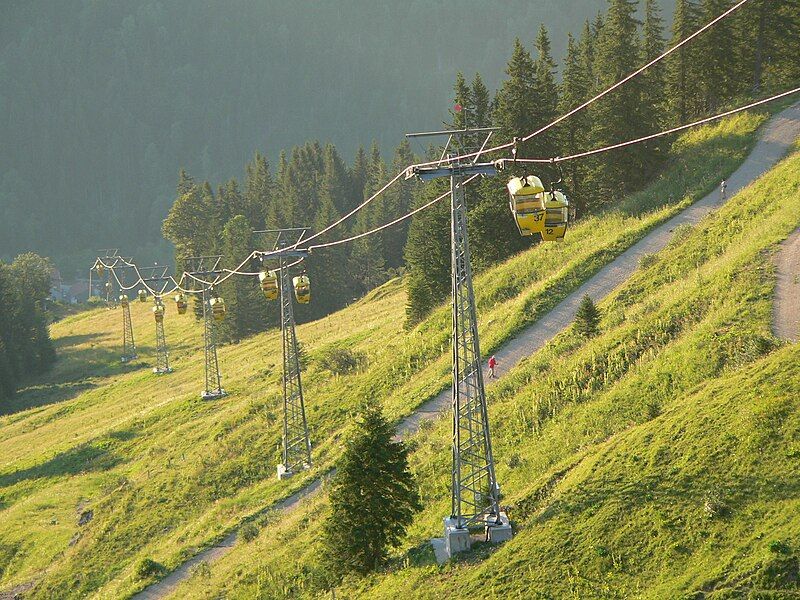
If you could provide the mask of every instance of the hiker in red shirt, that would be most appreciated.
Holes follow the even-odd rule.
[[[496,359],[494,355],[492,355],[489,360],[488,363],[489,370],[488,373],[489,378],[496,378],[495,370],[497,363]]]

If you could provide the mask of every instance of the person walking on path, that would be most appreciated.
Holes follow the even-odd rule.
[[[489,369],[488,374],[489,378],[493,379],[496,378],[495,370],[496,368],[497,363],[496,359],[494,355],[493,355],[489,358],[488,365]]]
[[[726,194],[727,184],[725,180],[726,179],[722,179],[720,186],[720,197],[723,202],[726,198]]]

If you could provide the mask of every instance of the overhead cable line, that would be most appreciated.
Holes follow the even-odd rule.
[[[640,143],[715,121],[726,117],[800,92],[800,87],[791,90],[712,116],[656,133],[619,143],[563,157],[526,159],[501,159],[495,162],[499,167],[514,162],[528,164],[532,163],[541,164],[558,163],[581,158]],[[368,231],[339,240],[310,246],[308,250],[312,251],[319,248],[324,248],[338,245],[359,239],[381,231],[401,222],[426,209],[448,196],[452,193],[448,191],[414,210],[385,224]],[[474,175],[464,181],[463,185],[468,184],[480,175]]]
[[[310,237],[295,243],[292,248],[322,236],[367,206],[413,168],[437,165],[472,158],[476,159],[482,155],[513,147],[518,140],[527,141],[549,129],[620,87],[652,66],[656,64],[737,10],[751,0],[741,0],[696,31],[638,69],[590,99],[537,130],[517,140],[488,148],[482,148],[476,152],[444,158],[439,160],[409,165],[352,210]],[[554,159],[559,162],[590,155],[665,135],[725,116],[797,92],[794,90],[718,116],[613,146],[565,157]],[[226,274],[212,282],[204,281],[185,272],[177,282],[173,277],[174,288],[167,293],[177,290],[187,293],[198,293],[198,290],[184,289],[181,284],[187,275],[205,285],[218,285],[234,275],[254,275],[240,270],[254,257],[266,258],[275,252],[270,251],[262,252],[257,251],[252,253],[238,266],[232,270],[225,270]],[[389,227],[415,214],[411,213],[371,232],[366,232],[335,243],[341,243],[362,237]],[[144,281],[135,264],[123,261],[125,265],[134,269],[139,279],[130,289],[141,283],[151,292],[156,293]],[[517,159],[517,162],[551,162],[551,159]],[[336,245],[331,242],[326,244],[318,244],[310,248]],[[425,206],[415,210],[417,213],[436,202],[432,201]]]
[[[423,205],[400,217],[390,222],[375,228],[369,231],[331,242],[309,246],[309,251],[338,245],[359,239],[381,231],[397,224],[428,208],[434,204],[449,196],[452,192],[448,191],[443,194]],[[460,185],[465,185],[480,176],[476,174],[467,179]]]
[[[548,130],[569,117],[584,109],[596,101],[623,85],[649,68],[662,60],[725,18],[751,0],[741,0],[699,29],[664,52],[611,86],[553,121],[529,134],[516,140],[519,141],[526,141]],[[414,165],[414,167],[432,166],[455,161],[459,161],[479,156],[485,154],[511,148],[516,144],[512,141],[479,151]]]
[[[640,143],[668,135],[701,125],[759,106],[800,92],[800,86],[770,97],[712,116],[656,133],[619,143],[567,156],[554,158],[516,159],[516,163],[536,163],[540,164],[557,163],[581,158]],[[514,161],[510,159],[500,159],[498,163],[506,164]]]

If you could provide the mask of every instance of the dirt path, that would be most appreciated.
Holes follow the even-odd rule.
[[[521,360],[537,351],[548,341],[572,323],[581,298],[587,293],[596,302],[601,300],[622,283],[637,269],[640,260],[643,256],[657,252],[667,245],[675,228],[683,224],[695,224],[710,212],[723,204],[718,191],[716,190],[653,230],[645,237],[603,268],[539,320],[495,353],[498,363],[496,371],[500,378]],[[783,157],[800,134],[800,102],[774,116],[763,130],[755,147],[749,156],[727,181],[728,185],[727,194],[729,198],[771,168]],[[423,405],[400,424],[399,433],[407,435],[417,430],[421,422],[434,417],[450,406],[450,389]],[[797,302],[795,294],[795,310]],[[795,247],[800,248],[800,242]]]
[[[797,228],[781,245],[780,252],[776,255],[777,281],[773,311],[772,328],[776,337],[789,341],[796,342],[800,340],[800,228]]]
[[[636,269],[642,256],[658,252],[667,244],[675,227],[684,224],[695,224],[722,203],[719,192],[715,191],[658,227],[591,278],[548,313],[495,353],[498,361],[497,373],[500,378],[522,359],[538,350],[549,340],[572,323],[580,299],[587,293],[598,302],[627,279]],[[764,128],[754,149],[745,161],[728,180],[728,198],[771,168],[783,157],[800,134],[800,102],[773,117]],[[134,596],[134,600],[155,600],[167,597],[183,581],[191,576],[193,567],[202,562],[212,562],[227,553],[235,543],[238,534],[232,533],[219,544],[204,551],[189,560],[163,580]],[[436,417],[450,407],[450,391],[446,390],[422,406],[398,425],[398,436],[404,437],[416,432],[422,422]],[[291,510],[305,497],[317,491],[322,483],[316,480],[303,489],[273,507],[274,510]],[[796,256],[800,258],[800,240],[795,244]]]
[[[221,557],[233,548],[238,538],[238,532],[233,532],[227,536],[219,543],[201,552],[188,560],[162,580],[150,586],[133,597],[138,600],[153,600],[165,598],[173,592],[180,583],[192,576],[194,568],[201,563],[211,563]],[[302,499],[317,492],[322,483],[322,479],[317,479],[308,485],[284,500],[266,510],[288,511],[297,506]]]

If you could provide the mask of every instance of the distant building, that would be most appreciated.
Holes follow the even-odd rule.
[[[54,301],[58,301],[73,304],[81,302],[86,302],[89,295],[89,279],[77,278],[74,283],[65,283],[58,269],[54,268],[51,272],[51,277],[50,298]],[[102,284],[96,281],[92,281],[92,296],[99,296],[103,295]]]
[[[53,268],[50,274],[50,298],[55,301],[59,301],[63,300],[63,282],[59,269]]]
[[[81,302],[86,302],[89,295],[89,284],[88,279],[82,279],[77,281],[67,288],[64,301],[74,304]],[[93,284],[94,291],[93,295],[100,295],[97,289]]]

